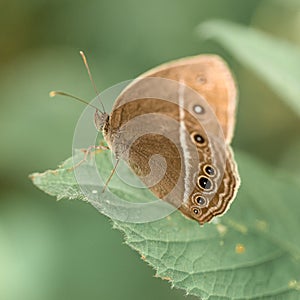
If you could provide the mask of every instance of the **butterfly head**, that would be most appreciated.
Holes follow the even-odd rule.
[[[97,109],[94,115],[94,122],[97,130],[102,132],[107,130],[108,126],[109,119],[109,115],[107,113],[103,113],[98,110]]]

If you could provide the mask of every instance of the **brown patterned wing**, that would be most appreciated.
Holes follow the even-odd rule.
[[[184,59],[166,64],[149,71],[138,78],[123,91],[116,101],[104,136],[114,153],[125,160],[140,178],[157,197],[166,201],[175,206],[186,216],[196,220],[201,224],[208,222],[216,216],[223,214],[229,207],[234,198],[239,186],[239,176],[229,143],[232,137],[234,124],[234,116],[236,104],[236,89],[230,72],[223,61],[219,57],[206,55]]]
[[[213,55],[197,55],[199,56],[190,57],[177,60],[159,66],[141,75],[141,77],[161,77],[178,81],[182,81],[188,86],[196,91],[204,97],[215,113],[222,127],[225,139],[228,144],[231,142],[233,135],[235,123],[235,114],[237,103],[237,90],[234,78],[226,63],[219,56]]]

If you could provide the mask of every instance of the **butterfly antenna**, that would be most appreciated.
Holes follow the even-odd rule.
[[[50,97],[54,97],[58,95],[62,96],[66,96],[66,97],[74,99],[82,103],[83,103],[88,106],[92,107],[98,111],[99,109],[95,106],[80,98],[75,96],[68,93],[63,92],[59,91],[51,91],[49,94]]]
[[[103,104],[100,98],[99,99],[99,94],[94,80],[93,79],[89,66],[89,63],[88,65],[87,59],[83,51],[80,51],[80,55],[81,55],[83,61],[89,76],[90,80],[92,84],[97,97],[99,100],[101,104],[103,111],[104,113],[105,111],[105,109]]]

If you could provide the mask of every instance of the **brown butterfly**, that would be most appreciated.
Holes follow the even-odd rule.
[[[162,199],[176,206],[185,216],[196,220],[201,224],[208,222],[216,216],[222,215],[229,207],[236,195],[240,182],[237,166],[230,145],[233,135],[237,97],[236,85],[229,69],[220,57],[213,55],[201,55],[193,57],[185,58],[165,64],[151,70],[137,78],[130,86],[125,89],[117,99],[110,115],[97,112],[95,116],[95,123],[98,130],[103,132],[104,138],[115,155],[125,160],[131,168],[158,198]],[[158,159],[153,176],[148,176],[152,171],[149,162],[154,155],[163,156],[165,165],[164,172],[159,181],[157,179],[162,162]],[[210,129],[210,135],[214,135],[217,130],[219,124],[224,138],[223,148],[213,137],[209,139],[206,128]],[[185,140],[180,139],[180,131],[183,127],[186,131]],[[209,122],[213,117],[212,113],[217,117],[218,125]],[[179,109],[180,88],[184,105]],[[177,122],[169,122],[163,118],[169,118]],[[200,124],[203,122],[208,124],[205,128]],[[216,159],[221,152],[222,159]],[[181,88],[183,84],[188,88]],[[180,114],[184,110],[184,117]],[[197,150],[192,151],[193,147]]]
[[[237,102],[237,89],[232,75],[228,67],[220,57],[213,55],[200,55],[198,56],[185,58],[164,64],[149,71],[135,79],[117,98],[110,115],[97,109],[94,120],[97,130],[102,132],[110,150],[116,155],[117,163],[121,159],[125,160],[133,171],[157,198],[164,200],[178,208],[184,216],[196,220],[201,224],[211,221],[215,217],[224,214],[234,199],[240,184],[239,175],[230,145],[233,135],[235,120],[235,113]],[[85,55],[81,53],[91,79],[93,83]],[[53,94],[69,95],[60,92],[54,92]],[[71,96],[83,102],[84,100]]]

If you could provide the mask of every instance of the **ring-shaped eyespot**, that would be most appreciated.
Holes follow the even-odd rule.
[[[191,138],[193,142],[194,143],[198,146],[200,146],[201,147],[206,145],[207,144],[205,139],[200,133],[196,132],[195,132],[191,134]]]
[[[217,171],[216,168],[209,164],[205,164],[203,167],[203,171],[206,176],[207,174],[207,176],[212,178],[216,176],[217,175]]]
[[[202,190],[207,191],[211,191],[213,188],[213,183],[211,179],[206,176],[202,175],[198,177],[197,184]]]
[[[204,197],[199,193],[195,193],[192,197],[193,203],[198,206],[201,207],[205,207],[207,205],[207,201],[205,197]]]
[[[199,105],[197,104],[193,106],[193,109],[194,113],[201,115],[199,114],[204,114],[205,110],[201,105]]]
[[[200,74],[196,77],[196,81],[200,84],[205,84],[207,81],[206,77],[204,75]]]
[[[195,206],[191,207],[191,211],[194,216],[200,216],[201,214],[201,210],[197,207],[193,207]]]

